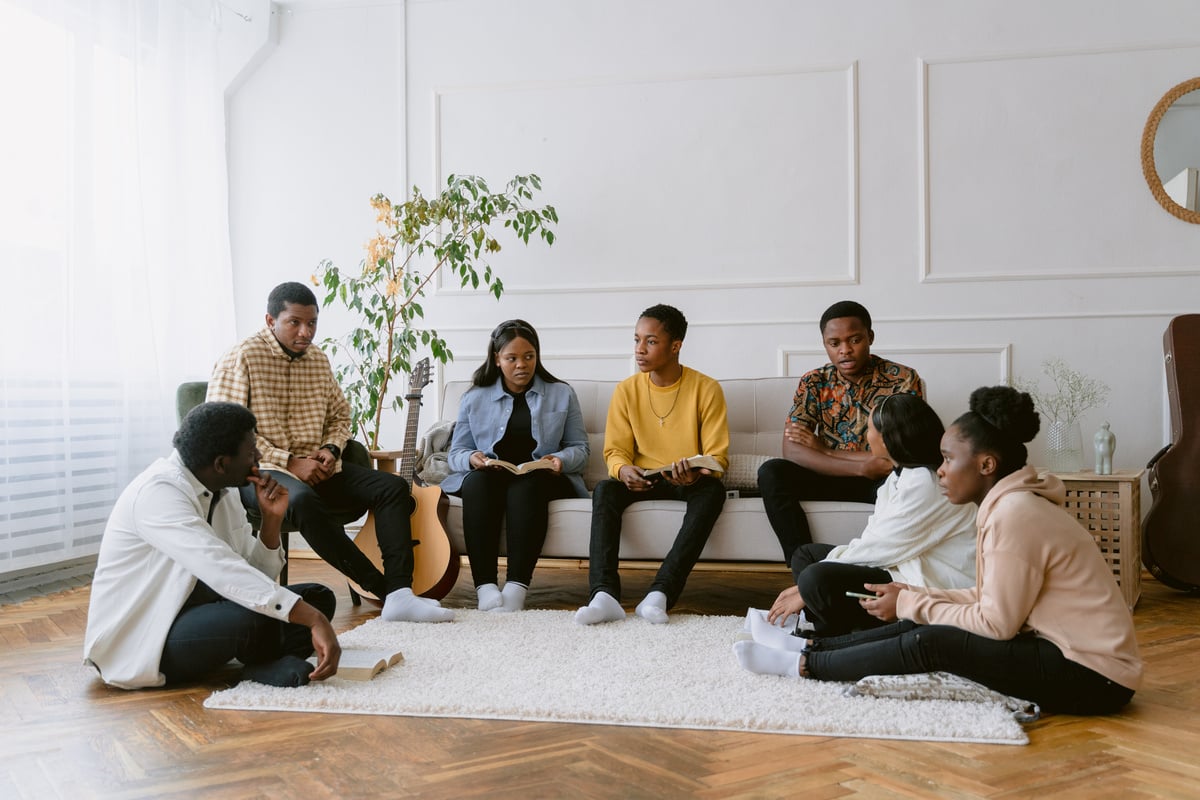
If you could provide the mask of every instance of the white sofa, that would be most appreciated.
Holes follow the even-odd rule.
[[[758,465],[768,458],[780,456],[784,420],[796,389],[795,377],[721,380],[728,408],[731,465],[724,482],[730,488],[752,489]],[[782,553],[758,496],[729,498],[702,554],[701,561],[734,562],[782,562]],[[683,501],[652,500],[635,503],[624,513],[620,556],[624,560],[661,560],[671,547],[684,515]],[[575,498],[551,502],[543,558],[587,559],[589,552],[591,499]],[[573,380],[591,445],[590,459],[584,478],[589,490],[607,475],[603,459],[603,443],[607,409],[616,381]],[[861,533],[872,510],[871,504],[828,501],[807,501],[803,504],[815,541],[834,544],[846,543]],[[460,398],[471,385],[466,380],[446,384],[439,418],[454,421]],[[460,498],[450,496],[447,523],[449,536],[461,554],[465,554]]]

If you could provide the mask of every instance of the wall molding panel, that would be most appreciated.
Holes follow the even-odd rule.
[[[1118,79],[1132,69],[1155,76],[1165,89],[1200,70],[1200,42],[1172,43],[1120,47],[1050,50],[917,59],[918,183],[918,280],[929,283],[1162,278],[1200,275],[1195,248],[1173,247],[1164,242],[1149,250],[1119,233],[1135,220],[1163,223],[1151,211],[1148,191],[1137,172],[1141,125],[1159,96]],[[1064,206],[1079,210],[1064,214]]]
[[[508,246],[491,261],[512,295],[684,291],[690,292],[851,285],[859,283],[858,166],[858,64],[854,62],[807,68],[551,82],[517,82],[434,88],[431,93],[433,181],[440,186],[449,170],[470,171],[477,164],[492,166],[487,177],[510,176],[537,162],[546,198],[563,214],[554,248]],[[781,250],[755,231],[796,228],[796,240]],[[449,285],[438,277],[438,295],[481,294]],[[636,202],[655,222],[630,218],[623,205]],[[480,138],[475,131],[479,119],[493,120],[492,135]],[[671,275],[686,264],[690,279],[682,283]],[[578,152],[597,153],[595,164],[580,163]],[[555,182],[558,175],[571,175],[572,187]],[[697,175],[697,158],[712,168]],[[674,155],[682,145],[700,151]],[[768,174],[760,172],[764,160],[774,165]],[[575,182],[590,188],[573,196]],[[813,225],[794,226],[799,218],[813,220]],[[624,121],[641,116],[632,130]],[[562,210],[575,209],[575,220]]]

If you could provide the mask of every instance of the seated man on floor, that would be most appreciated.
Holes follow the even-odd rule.
[[[874,338],[870,314],[860,303],[844,300],[829,307],[820,318],[820,330],[830,363],[802,375],[785,426],[781,458],[768,461],[759,468],[758,483],[767,516],[783,550],[784,559],[796,576],[811,562],[803,545],[813,542],[801,500],[832,500],[874,503],[877,490],[891,470],[891,462],[871,455],[867,441],[867,424],[876,402],[892,394],[909,393],[923,398],[922,382],[915,370],[870,354]]]
[[[620,603],[619,546],[623,511],[635,501],[661,499],[684,500],[687,505],[684,521],[646,596],[636,608],[636,615],[656,624],[668,622],[667,610],[676,603],[726,501],[723,483],[709,469],[688,467],[684,460],[693,455],[710,455],[726,469],[729,440],[724,394],[716,380],[680,364],[679,354],[688,325],[683,313],[668,305],[655,305],[642,313],[634,333],[634,356],[641,373],[619,382],[609,405],[605,433],[604,456],[611,477],[599,483],[594,489],[589,561],[591,602],[577,611],[574,621],[584,625],[625,619],[625,612]],[[674,470],[650,478],[643,471],[673,464]]]
[[[197,680],[217,670],[235,658],[244,665],[243,678],[277,686],[298,686],[336,674],[341,651],[330,621],[336,608],[334,592],[317,583],[280,587],[275,581],[286,560],[280,546],[280,527],[288,502],[287,491],[269,476],[258,474],[254,415],[238,404],[206,403],[195,407],[184,419],[174,439],[175,452],[146,468],[120,495],[104,531],[91,591],[84,649],[85,658],[110,685],[131,689]],[[259,538],[254,538],[238,493],[225,490],[241,486],[256,494],[263,518]],[[316,651],[316,669],[305,659]]]
[[[413,506],[408,482],[396,475],[344,462],[339,458],[350,436],[350,408],[325,354],[314,345],[319,309],[313,292],[301,283],[288,282],[274,288],[268,298],[265,327],[230,350],[216,364],[206,399],[235,402],[248,407],[258,418],[258,447],[262,454],[264,470],[289,491],[288,518],[318,555],[383,603],[382,617],[390,621],[440,622],[453,620],[453,611],[411,592],[414,564],[410,517]],[[383,565],[382,572],[351,540],[337,517],[363,515],[373,510]],[[256,493],[242,489],[242,499],[248,509],[257,506]]]

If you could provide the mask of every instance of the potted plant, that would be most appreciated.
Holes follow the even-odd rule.
[[[1043,390],[1037,381],[1016,380],[1014,387],[1029,393],[1039,413],[1048,420],[1045,435],[1050,471],[1056,473],[1077,472],[1082,469],[1083,451],[1079,419],[1083,413],[1104,403],[1110,391],[1108,385],[1070,368],[1063,360],[1055,358],[1042,362],[1042,373],[1050,379],[1053,388]]]
[[[501,251],[500,229],[507,228],[526,246],[532,236],[552,245],[556,237],[550,226],[559,220],[553,206],[534,207],[532,200],[542,183],[536,174],[514,176],[500,193],[491,191],[482,177],[450,175],[439,195],[428,198],[415,185],[408,201],[396,204],[380,193],[370,200],[382,229],[366,245],[367,254],[357,274],[345,273],[326,259],[320,264],[312,282],[327,289],[326,304],[336,300],[359,316],[359,325],[344,336],[324,342],[335,363],[335,374],[351,406],[352,428],[371,450],[379,450],[379,432],[385,409],[401,409],[405,386],[393,382],[412,373],[416,352],[424,347],[443,365],[454,356],[436,330],[420,327],[424,314],[420,300],[437,273],[446,269],[460,280],[460,286],[478,288],[481,283],[499,300],[504,285],[486,261],[487,255]]]

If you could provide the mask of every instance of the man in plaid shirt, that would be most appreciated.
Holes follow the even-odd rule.
[[[207,391],[207,401],[231,401],[248,407],[257,417],[257,447],[261,455],[261,469],[287,488],[289,495],[287,518],[322,558],[367,591],[384,600],[382,617],[394,621],[442,622],[452,620],[454,613],[433,600],[416,596],[411,589],[414,562],[410,522],[412,502],[408,483],[398,476],[341,461],[341,452],[350,436],[350,409],[325,354],[314,345],[319,309],[314,293],[302,283],[290,282],[276,287],[269,295],[265,327],[230,350],[217,363]],[[347,512],[359,515],[373,510],[384,569],[382,573],[347,535],[334,516]],[[247,508],[257,508],[255,492],[242,489],[242,501]]]
[[[870,354],[874,338],[869,311],[856,301],[841,301],[826,309],[820,321],[822,340],[831,363],[802,375],[785,426],[781,458],[768,461],[759,468],[758,482],[768,518],[783,550],[786,563],[798,572],[794,558],[806,558],[803,546],[813,540],[800,500],[837,500],[875,503],[877,490],[890,472],[891,462],[871,454],[866,435],[868,420],[876,403],[892,394],[909,393],[923,397],[922,381],[915,370]]]

